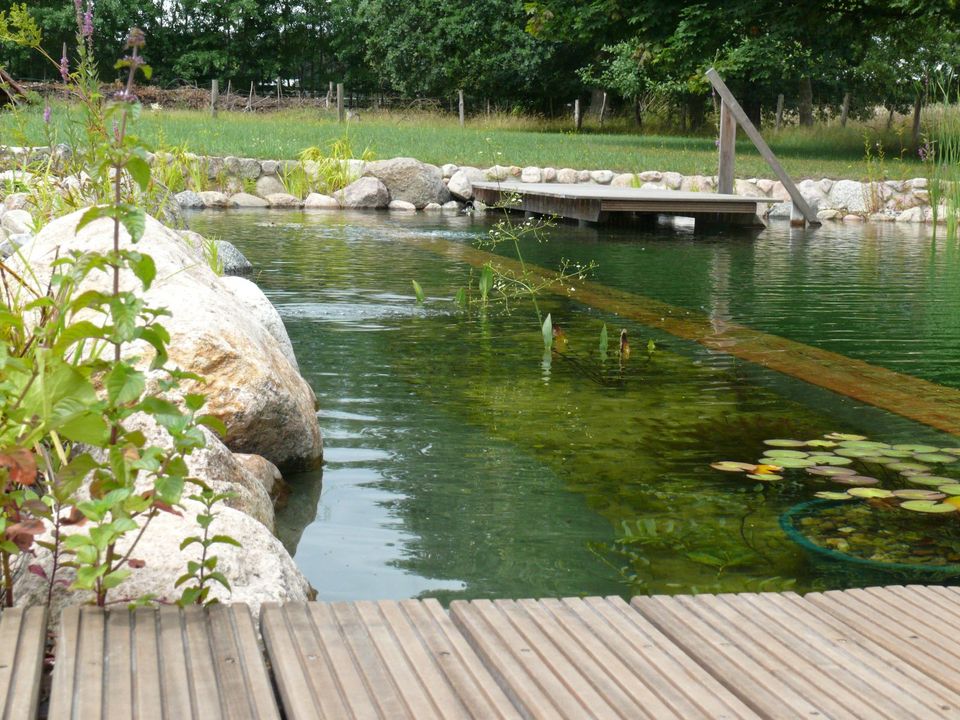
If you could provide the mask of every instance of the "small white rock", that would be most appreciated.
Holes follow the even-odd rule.
[[[533,166],[529,166],[522,169],[520,177],[521,182],[526,183],[540,183],[542,179],[541,168]]]
[[[306,198],[304,202],[304,208],[311,209],[339,209],[340,206],[337,200],[331,196],[318,193],[310,193]]]
[[[393,200],[388,204],[388,209],[392,211],[405,212],[416,212],[416,206],[412,203],[402,200]]]
[[[607,185],[611,183],[615,175],[612,171],[606,170],[591,171],[590,176],[593,181],[599,184]]]

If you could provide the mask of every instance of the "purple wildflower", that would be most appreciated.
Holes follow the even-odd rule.
[[[77,14],[79,15],[82,11],[82,0],[74,0],[75,9]]]
[[[52,113],[50,106],[46,105],[43,113],[43,117],[44,123],[49,125],[51,121],[51,117]]]
[[[69,61],[65,51],[60,60],[59,70],[61,75],[62,79],[65,83],[69,81]]]
[[[93,2],[88,2],[86,10],[83,17],[82,35],[88,39],[92,38],[94,29],[93,28]]]
[[[145,44],[145,34],[140,28],[134,27],[130,29],[130,30],[126,40],[126,47],[130,49],[142,49]]]
[[[929,143],[925,143],[918,148],[918,154],[921,161],[925,162],[931,155],[931,149]]]

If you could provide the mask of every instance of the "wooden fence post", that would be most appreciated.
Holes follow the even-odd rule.
[[[718,194],[732,194],[734,187],[735,161],[735,148],[737,124],[727,103],[721,99],[720,106],[719,151],[718,184]]]
[[[331,106],[333,95],[334,89],[334,85],[333,81],[329,81],[327,94],[325,100],[325,106],[328,111]]]
[[[462,88],[458,92],[458,97],[459,123],[461,127],[464,127],[465,121],[465,113],[464,94]]]
[[[281,107],[281,79],[279,76],[277,79],[277,109],[279,110]]]
[[[603,91],[602,101],[599,113],[599,127],[602,129],[604,121],[604,117],[606,109],[607,99],[607,92]]]
[[[337,115],[338,119],[338,123],[344,123],[345,119],[344,98],[344,88],[343,83],[337,83],[336,88]]]
[[[216,118],[217,116],[217,104],[219,93],[218,80],[214,78],[211,82],[211,97],[210,101],[211,117]]]
[[[782,124],[784,107],[784,96],[782,93],[778,95],[777,102],[776,110],[775,129],[780,130]]]
[[[576,132],[580,132],[582,125],[582,117],[579,98],[576,98],[574,104],[574,120],[575,128]]]
[[[851,97],[849,92],[846,92],[843,97],[841,112],[841,126],[845,127],[847,123],[848,116]]]

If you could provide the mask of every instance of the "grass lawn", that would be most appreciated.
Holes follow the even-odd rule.
[[[308,111],[287,111],[263,114],[221,113],[216,120],[199,111],[145,109],[134,130],[156,146],[182,146],[198,154],[249,156],[265,159],[291,159],[308,146],[324,147],[347,133],[356,155],[368,147],[378,159],[408,155],[433,164],[546,166],[637,172],[645,170],[671,170],[686,174],[715,174],[717,163],[714,137],[703,137],[633,134],[622,128],[604,134],[593,128],[580,134],[558,131],[534,120],[498,116],[489,120],[477,119],[460,128],[455,119],[434,115],[363,115],[362,120],[343,127],[328,116]],[[879,132],[866,125],[846,127],[789,128],[778,133],[765,130],[765,136],[792,178],[900,179],[924,175],[921,163],[900,146],[897,134]],[[26,111],[18,123],[10,113],[0,113],[0,142],[7,144],[47,144],[47,136],[39,108]],[[737,142],[737,177],[774,176],[746,138]],[[67,106],[54,107],[54,127],[58,141],[69,142],[77,127]],[[886,146],[886,158],[867,160],[864,149],[867,138],[871,146],[880,139]]]

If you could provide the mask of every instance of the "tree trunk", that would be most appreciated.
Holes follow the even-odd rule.
[[[634,106],[635,122],[638,128],[642,130],[643,126],[643,119],[642,108],[641,103],[639,98],[635,98]]]
[[[783,119],[784,103],[784,96],[782,93],[778,95],[777,101],[775,121],[775,126],[776,130],[780,130],[782,123]]]
[[[889,111],[886,126],[886,128],[888,131],[892,129],[895,113],[894,107],[892,105],[888,107]]]
[[[799,120],[800,126],[813,126],[813,97],[811,81],[809,77],[802,77],[800,81]]]
[[[922,102],[922,97],[918,94],[914,103],[911,139],[913,148],[919,148],[921,137],[921,124]]]

